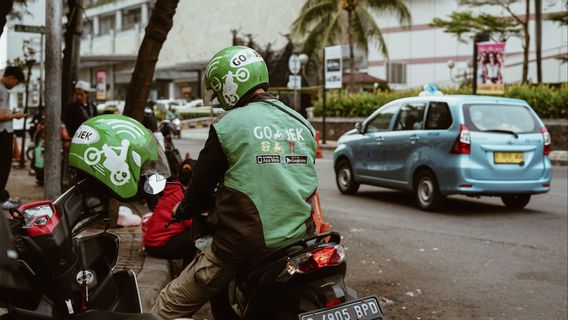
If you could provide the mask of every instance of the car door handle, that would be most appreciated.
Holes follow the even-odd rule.
[[[384,142],[384,138],[382,137],[378,137],[374,140],[378,143],[376,144],[383,144]]]
[[[419,140],[420,140],[420,137],[419,136],[413,135],[414,136],[410,136],[408,140],[412,143],[414,143]]]

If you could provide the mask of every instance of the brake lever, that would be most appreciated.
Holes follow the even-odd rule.
[[[9,211],[10,214],[13,219],[20,219],[22,216],[22,212],[19,211],[18,208],[13,208],[9,209]]]

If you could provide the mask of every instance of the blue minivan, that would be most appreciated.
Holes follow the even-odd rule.
[[[446,196],[456,194],[472,196],[499,196],[507,207],[522,208],[528,204],[532,195],[550,191],[551,164],[548,158],[551,142],[550,136],[542,121],[530,106],[523,100],[483,96],[432,96],[399,99],[382,106],[364,121],[340,137],[334,156],[334,164],[337,188],[344,194],[357,193],[360,183],[414,192],[417,203],[422,210],[435,210],[441,208]]]

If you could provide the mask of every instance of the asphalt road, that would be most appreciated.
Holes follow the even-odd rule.
[[[321,201],[325,216],[342,235],[347,250],[348,268],[347,282],[362,296],[376,294],[382,298],[384,308],[391,319],[567,319],[568,301],[568,243],[567,196],[568,172],[566,167],[554,167],[551,192],[533,197],[527,208],[520,210],[505,209],[498,198],[475,199],[456,196],[449,199],[447,209],[438,213],[423,212],[417,209],[412,195],[381,188],[362,186],[358,194],[353,196],[341,195],[336,189],[330,151],[324,151],[324,158],[317,161]],[[181,151],[190,151],[193,157],[197,157],[204,141],[183,139],[175,142]],[[200,312],[195,319],[210,319],[206,312]]]

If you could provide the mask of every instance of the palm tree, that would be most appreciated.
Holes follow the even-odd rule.
[[[303,51],[308,54],[322,48],[331,43],[347,40],[349,45],[350,71],[354,75],[355,67],[354,54],[353,50],[355,45],[367,52],[369,41],[376,41],[378,50],[388,59],[388,50],[382,32],[371,13],[385,13],[394,14],[401,24],[411,23],[411,15],[402,0],[307,0],[301,10],[300,15],[292,25],[292,34],[294,38],[303,42]],[[355,77],[351,76],[351,86]]]

